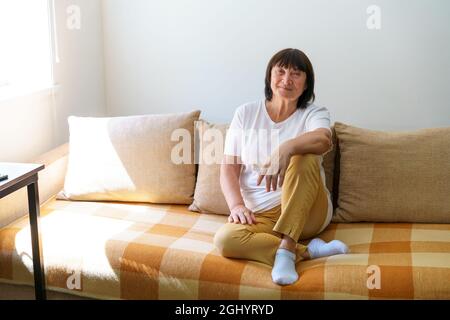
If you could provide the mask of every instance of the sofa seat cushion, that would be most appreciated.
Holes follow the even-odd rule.
[[[51,290],[88,297],[111,299],[363,299],[374,298],[429,299],[450,299],[450,224],[333,223],[319,236],[325,240],[338,239],[347,243],[351,250],[349,254],[298,262],[299,281],[291,286],[281,287],[272,283],[270,266],[261,263],[221,257],[213,245],[214,232],[227,220],[225,216],[213,214],[201,214],[189,211],[187,205],[171,205],[113,202],[76,202],[51,199],[41,210],[41,227],[47,286]],[[0,281],[15,284],[33,284],[29,220],[25,217],[0,230]]]

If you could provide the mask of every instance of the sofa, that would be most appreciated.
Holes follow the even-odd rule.
[[[219,164],[196,161],[178,173],[176,166],[160,168],[158,162],[167,155],[166,149],[177,143],[162,135],[174,123],[169,116],[155,119],[133,118],[133,125],[129,125],[130,117],[101,119],[77,118],[69,119],[70,141],[37,158],[32,162],[45,164],[45,169],[38,174],[41,209],[41,232],[48,296],[54,299],[253,299],[261,300],[334,299],[450,299],[450,147],[450,128],[434,128],[405,132],[389,132],[364,129],[338,122],[333,124],[333,148],[321,157],[326,177],[326,185],[332,197],[334,210],[332,222],[318,237],[326,241],[337,239],[347,243],[350,253],[298,262],[299,279],[294,285],[278,286],[271,281],[271,266],[257,262],[223,257],[214,245],[214,234],[227,220],[227,209],[219,183]],[[0,200],[0,299],[33,299],[32,253],[25,189]],[[203,139],[202,133],[211,129],[212,135],[226,132],[228,124],[213,124],[200,118],[198,113],[188,115],[188,121],[180,125],[196,136],[195,141],[204,151],[210,138]],[[121,167],[129,168],[127,177],[132,177],[139,191],[117,186],[130,182],[117,176],[109,187],[102,176],[118,168],[107,151],[113,149]],[[131,146],[133,140],[145,143],[149,138],[151,146],[143,156],[127,158],[134,152],[142,152],[142,144]],[[108,133],[109,146],[99,151],[99,128]],[[136,159],[145,159],[144,165],[151,167],[145,174]],[[147,186],[140,186],[146,173],[151,181]],[[93,168],[88,169],[76,168],[82,162]]]

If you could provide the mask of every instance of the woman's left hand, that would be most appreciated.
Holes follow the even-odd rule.
[[[291,152],[292,148],[290,146],[288,140],[279,146],[271,155],[262,166],[257,181],[257,185],[260,185],[261,181],[265,176],[266,186],[266,192],[270,192],[271,187],[274,192],[275,191],[278,183],[281,189],[283,183],[285,174],[292,156]]]

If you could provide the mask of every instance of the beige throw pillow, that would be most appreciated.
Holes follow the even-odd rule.
[[[223,145],[227,130],[229,126],[228,124],[214,124],[201,120],[196,123],[195,134],[198,139],[196,142],[196,156],[198,164],[198,172],[193,203],[190,205],[189,210],[204,213],[214,213],[218,214],[229,215],[230,212],[220,185],[220,163],[223,157]],[[220,150],[213,151],[211,148],[213,144],[217,146],[222,146]],[[218,139],[222,139],[221,143],[215,143]]]
[[[336,122],[335,127],[337,135],[340,153],[340,169],[338,207],[334,218],[334,222],[355,222],[359,221],[380,222],[412,222],[435,223],[450,223],[450,128],[441,128],[425,129],[408,132],[386,132],[363,129]]]
[[[76,117],[72,116],[68,118],[70,135],[68,167],[63,191],[59,193],[58,198],[62,199],[96,201],[120,201],[162,203],[187,204],[192,202],[195,184],[195,167],[193,153],[193,140],[194,123],[198,118],[201,112],[197,110],[189,113],[144,115],[120,117],[99,118],[87,117]]]

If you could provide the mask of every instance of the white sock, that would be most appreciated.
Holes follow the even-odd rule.
[[[295,266],[296,254],[286,249],[279,248],[276,253],[274,265],[272,271],[272,278],[274,282],[280,285],[288,285],[293,283],[297,281],[298,277]]]
[[[349,249],[346,244],[339,240],[333,240],[327,243],[320,238],[312,239],[308,245],[308,250],[312,260],[313,259],[328,256],[339,254],[345,254],[349,252]]]

